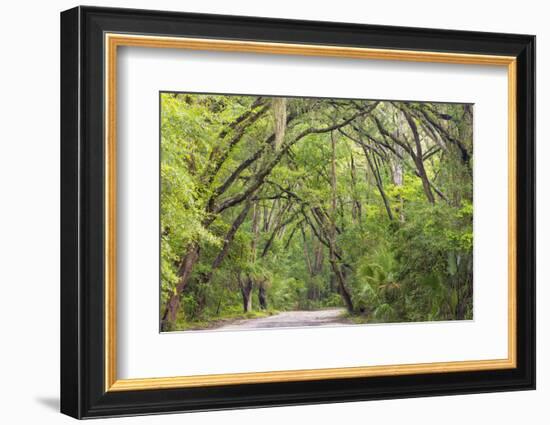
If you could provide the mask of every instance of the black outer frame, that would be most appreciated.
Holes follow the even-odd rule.
[[[288,405],[535,389],[535,36],[380,26],[124,9],[100,8],[80,6],[61,13],[61,412],[77,418],[83,418],[284,405]],[[113,392],[104,392],[104,145],[104,53],[103,34],[111,32],[310,44],[517,56],[517,307],[517,368],[508,370],[443,373],[279,383],[270,383],[178,389]]]

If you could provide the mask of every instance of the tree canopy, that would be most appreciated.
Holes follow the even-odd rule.
[[[356,323],[470,319],[473,314],[472,105],[442,103],[170,93],[161,93],[161,327],[164,331],[200,328],[221,318],[272,314],[276,311],[345,307],[351,320]]]

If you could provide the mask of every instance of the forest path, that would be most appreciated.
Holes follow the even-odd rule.
[[[295,327],[330,326],[337,324],[348,324],[352,322],[343,316],[346,311],[344,308],[331,308],[331,309],[308,311],[288,311],[266,317],[249,319],[242,319],[232,323],[216,328],[219,330],[243,330],[264,328]]]

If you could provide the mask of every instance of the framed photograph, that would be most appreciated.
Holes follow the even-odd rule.
[[[535,385],[535,36],[105,8],[79,7],[61,13],[61,193],[62,197],[61,360],[61,412],[80,418],[533,389]]]

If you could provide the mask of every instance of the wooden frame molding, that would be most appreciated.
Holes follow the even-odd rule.
[[[105,345],[105,391],[110,392],[263,383],[366,377],[491,370],[516,368],[517,363],[517,160],[517,102],[516,98],[517,82],[516,58],[511,56],[447,53],[421,51],[343,47],[320,45],[275,43],[210,39],[167,37],[106,33],[104,37],[105,59],[104,69],[105,75],[105,211],[105,325],[104,329]],[[116,268],[116,219],[117,197],[116,193],[117,59],[117,49],[122,46],[239,52],[334,57],[361,59],[499,66],[507,68],[508,76],[508,306],[508,357],[504,359],[356,367],[321,369],[168,377],[164,378],[117,379]]]

